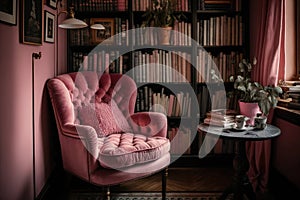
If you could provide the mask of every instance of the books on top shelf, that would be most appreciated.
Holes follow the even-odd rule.
[[[288,108],[295,109],[299,110],[300,108],[300,86],[298,85],[296,86],[291,86],[288,95],[291,100],[288,104]]]
[[[284,98],[283,100],[279,100],[278,105],[280,106],[287,107],[287,108],[300,110],[300,87],[299,82],[298,82],[291,81],[287,82],[285,86],[281,86],[281,87],[284,92]]]
[[[289,86],[295,86],[300,85],[300,81],[284,81],[285,84]]]
[[[128,10],[128,0],[92,0],[88,1],[84,0],[70,0],[70,5],[72,5],[74,6],[76,11],[83,12],[91,12],[110,11],[124,11]]]
[[[285,108],[300,110],[300,94],[292,94],[294,95],[289,95],[289,98],[283,99],[278,99],[278,101],[277,106],[287,107]]]
[[[209,111],[206,115],[206,119],[205,117],[204,122],[206,124],[217,126],[220,126],[225,128],[229,128],[233,126],[235,122],[234,121],[235,115],[237,114],[236,111],[232,110],[224,109],[216,109],[218,110],[213,110]]]
[[[295,92],[300,94],[300,85],[295,85],[297,86],[288,86],[288,91],[292,93],[294,93]]]
[[[300,85],[288,85],[284,86],[281,86],[282,90],[287,93],[300,93]]]
[[[242,0],[234,0],[236,1],[230,0],[201,0],[199,1],[198,2],[197,9],[202,10],[232,10],[230,9],[237,11],[241,11],[242,7]]]

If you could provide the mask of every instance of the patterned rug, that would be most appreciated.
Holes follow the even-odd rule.
[[[170,193],[167,193],[167,200],[218,200],[221,195],[221,193],[217,193],[195,192],[191,193],[179,192],[174,192]],[[161,200],[161,193],[146,192],[142,193],[140,192],[136,192],[138,193],[112,193],[111,196],[111,200]],[[107,200],[103,197],[103,193],[85,193],[79,192],[81,193],[72,193],[70,196],[69,200]],[[231,197],[227,197],[228,200],[232,199]]]

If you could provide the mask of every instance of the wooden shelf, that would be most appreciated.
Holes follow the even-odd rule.
[[[294,124],[299,125],[300,119],[300,110],[296,110],[287,108],[281,106],[277,106],[275,109],[275,113],[276,117],[281,118],[289,122]]]
[[[121,56],[119,52],[129,52],[123,58],[122,62],[116,61],[115,67],[121,63],[125,63],[123,70],[124,74],[137,65],[146,66],[154,60],[159,60],[160,64],[167,63],[180,74],[185,75],[189,82],[139,82],[138,81],[148,80],[148,77],[138,76],[132,72],[131,74],[137,82],[138,89],[144,90],[139,100],[143,101],[148,90],[145,86],[150,87],[155,92],[160,92],[162,87],[165,87],[164,94],[168,95],[172,93],[168,88],[176,88],[174,93],[182,91],[186,93],[186,87],[192,88],[192,92],[196,93],[197,103],[201,109],[198,114],[196,109],[191,108],[190,115],[198,117],[168,117],[169,125],[176,127],[183,120],[199,120],[203,120],[206,112],[210,107],[210,97],[207,93],[207,85],[212,86],[217,89],[219,84],[211,83],[199,82],[204,80],[196,71],[195,66],[202,74],[207,79],[210,75],[207,65],[207,60],[197,60],[202,57],[206,59],[206,55],[202,48],[207,52],[209,52],[215,60],[223,65],[222,79],[228,78],[230,73],[235,73],[233,61],[237,64],[241,55],[248,55],[248,24],[247,7],[248,1],[241,0],[243,12],[232,9],[233,6],[226,10],[217,9],[215,10],[197,10],[201,0],[189,0],[190,11],[185,11],[181,12],[188,18],[180,26],[182,31],[186,28],[189,36],[197,42],[204,41],[204,33],[206,41],[202,44],[236,44],[234,45],[208,45],[203,47],[181,38],[174,39],[172,44],[179,44],[183,43],[188,45],[138,45],[140,41],[155,41],[157,40],[149,37],[145,39],[144,35],[139,33],[133,36],[125,36],[121,38],[122,44],[100,45],[99,50],[108,51],[104,53],[116,52],[115,54],[108,58],[94,56],[91,62],[93,67],[99,69],[94,65],[109,59],[115,59],[114,55]],[[146,11],[133,11],[133,0],[127,0],[128,4],[128,10],[124,11],[97,11],[91,8],[76,11],[76,18],[89,20],[89,18],[114,18],[116,22],[115,25],[119,33],[126,27],[125,30],[131,30],[135,27],[139,27],[143,20],[142,16]],[[197,153],[198,147],[195,140],[191,147],[192,155],[182,155],[174,164],[181,166],[202,166],[208,163],[218,165],[224,161],[232,164],[231,155],[224,154],[218,155],[214,154],[210,155],[203,159],[199,159]],[[68,61],[69,69],[78,69],[73,63],[78,64],[85,55],[93,50],[97,45],[72,45],[69,40],[68,51]],[[165,75],[166,69],[162,74],[158,69],[155,73],[155,80],[180,80],[176,77]],[[226,92],[233,89],[233,83],[224,82]],[[227,33],[225,27],[227,19],[237,22],[227,27]],[[166,56],[166,52],[184,52],[183,56],[179,54]],[[136,110],[147,109],[149,105],[146,106],[139,104]],[[208,20],[206,30],[203,34],[204,20]],[[221,30],[221,26],[223,29],[223,38],[220,34],[216,34],[217,30]],[[79,5],[76,0],[68,0],[68,5],[75,2]],[[75,35],[77,39],[87,35]],[[148,95],[147,103],[153,101]],[[239,30],[240,24],[243,27],[241,33]],[[153,54],[154,50],[162,50],[156,52],[155,57]],[[93,31],[89,29],[90,38]],[[153,70],[151,73],[146,70],[149,75],[153,75]],[[199,24],[202,28],[196,29]],[[71,38],[70,31],[67,37]],[[190,126],[187,132],[193,129]],[[231,36],[230,32],[236,34]],[[90,43],[79,43],[77,44],[88,44]],[[80,3],[85,2],[81,0]]]

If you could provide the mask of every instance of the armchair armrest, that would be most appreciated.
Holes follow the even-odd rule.
[[[98,139],[97,134],[94,128],[90,126],[85,125],[73,124],[66,124],[62,126],[62,134],[66,136],[71,137],[75,139],[80,139],[82,142],[84,146],[94,158],[97,158],[98,156],[99,151],[98,144]]]
[[[167,133],[167,119],[165,115],[161,113],[155,112],[141,112],[137,113],[134,113],[134,114],[130,116],[132,120],[129,120],[131,127],[134,133],[137,133],[142,134],[148,136],[157,136],[166,137]]]

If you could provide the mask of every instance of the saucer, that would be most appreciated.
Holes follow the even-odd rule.
[[[231,130],[234,131],[240,131],[243,132],[241,131],[252,130],[253,128],[253,127],[247,126],[242,128],[232,127]]]

